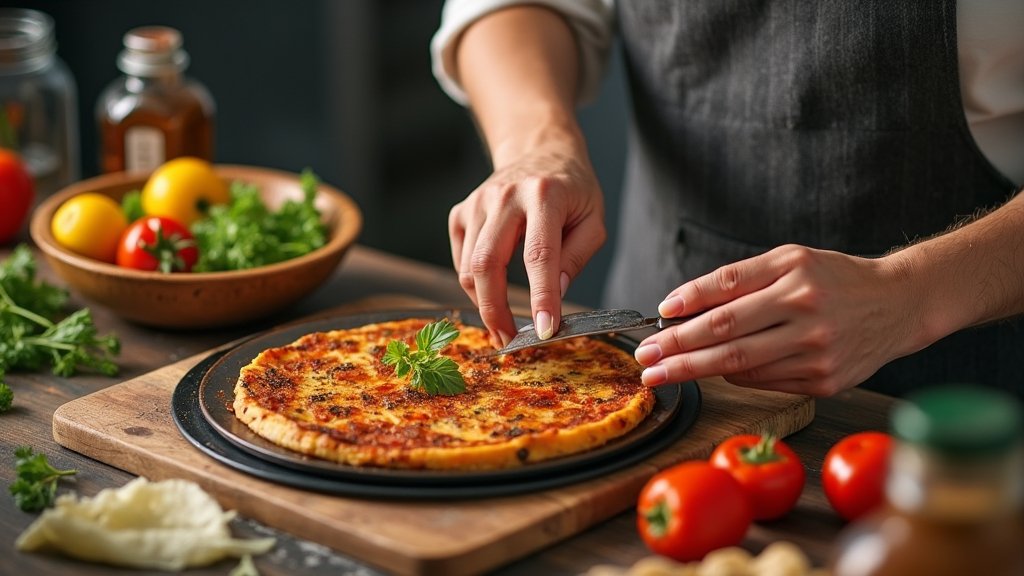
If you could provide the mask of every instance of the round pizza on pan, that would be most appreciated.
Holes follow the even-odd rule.
[[[411,318],[305,335],[288,345],[265,350],[241,370],[234,392],[233,412],[258,435],[284,448],[348,465],[449,470],[490,470],[510,468],[594,449],[634,429],[652,411],[655,399],[650,389],[641,383],[639,366],[629,353],[601,339],[580,338],[495,357],[484,329],[455,322],[460,335],[440,353],[456,362],[467,389],[455,395],[431,395],[412,386],[383,360],[389,341],[400,340],[411,346],[418,331],[434,319]]]

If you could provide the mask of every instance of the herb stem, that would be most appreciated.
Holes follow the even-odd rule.
[[[29,337],[24,337],[23,341],[30,344],[68,351],[72,351],[76,349],[75,345],[70,344],[57,341],[43,337],[31,336]]]
[[[53,327],[54,323],[47,319],[31,311],[20,306],[14,302],[2,285],[0,285],[0,298],[7,307],[8,311],[47,328]]]
[[[77,470],[73,469],[69,469],[65,470],[53,470],[55,471],[41,480],[44,482],[51,482],[65,476],[69,476],[77,474]]]

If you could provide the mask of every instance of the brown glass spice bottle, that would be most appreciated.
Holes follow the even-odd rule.
[[[100,167],[103,172],[153,170],[167,160],[181,156],[192,156],[212,161],[215,107],[213,100],[204,85],[183,75],[189,63],[189,56],[182,48],[182,36],[176,29],[160,26],[149,26],[130,30],[123,38],[124,48],[118,57],[118,68],[125,74],[109,85],[101,95],[97,105],[96,114],[101,138]]]

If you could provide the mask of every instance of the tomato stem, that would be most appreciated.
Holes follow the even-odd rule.
[[[195,242],[191,239],[185,238],[173,232],[169,235],[165,235],[162,227],[157,220],[152,222],[149,227],[154,234],[154,240],[150,243],[140,239],[138,246],[157,260],[159,270],[164,273],[169,273],[177,271],[187,271],[187,265],[181,254],[181,250],[194,246]]]
[[[647,523],[647,530],[650,535],[656,538],[663,537],[668,531],[671,515],[669,507],[664,500],[660,500],[643,514]]]
[[[740,450],[740,458],[745,463],[754,465],[777,461],[783,459],[774,448],[777,437],[773,434],[764,434],[756,445],[749,447],[745,447]]]

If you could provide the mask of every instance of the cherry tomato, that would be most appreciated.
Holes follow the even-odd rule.
[[[742,487],[730,474],[703,461],[689,461],[669,468],[653,476],[641,491],[637,506],[637,524],[641,537],[653,552],[686,562],[700,559],[710,551],[720,548],[740,544],[752,521],[752,509]]]
[[[190,271],[198,258],[198,251],[194,238],[187,228],[180,223],[168,218],[156,216],[147,216],[134,221],[123,233],[119,242],[116,261],[119,266],[147,271],[159,270],[165,273]]]
[[[800,497],[806,478],[805,468],[799,458],[787,445],[770,435],[762,436],[746,434],[731,437],[719,444],[712,453],[709,461],[711,465],[727,471],[739,482],[750,499],[755,520],[766,520],[777,519],[791,510]]]
[[[881,432],[861,432],[845,437],[833,446],[826,455],[823,465],[822,478],[824,492],[833,509],[846,520],[854,520],[880,505],[884,498],[884,486],[892,444],[892,436]]]
[[[64,202],[56,211],[51,222],[51,231],[57,242],[68,249],[85,256],[106,262],[113,263],[116,257],[118,242],[122,233],[128,224],[118,203],[108,196],[96,193],[83,193],[75,196]]]
[[[229,203],[230,193],[227,184],[218,176],[209,162],[197,158],[181,157],[169,161],[157,168],[148,179],[141,192],[142,208],[147,215],[164,216],[188,226],[205,215],[211,205]]]
[[[9,241],[18,233],[31,207],[34,197],[34,182],[25,165],[18,154],[11,150],[0,148],[0,204],[3,208],[0,212],[0,244]]]

